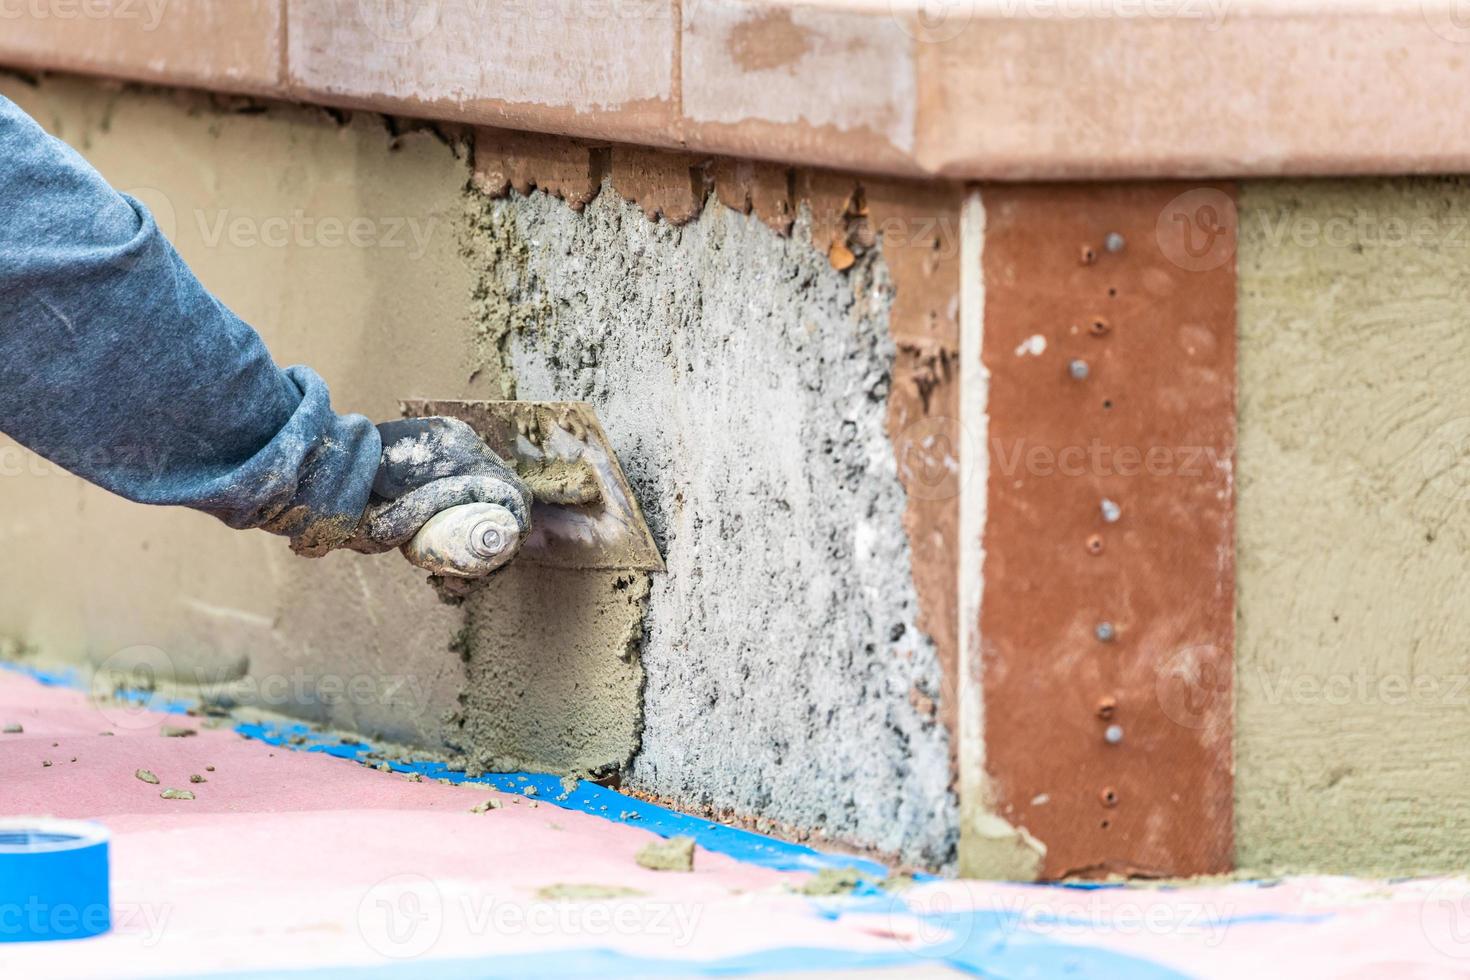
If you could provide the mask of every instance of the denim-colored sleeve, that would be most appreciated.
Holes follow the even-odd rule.
[[[350,537],[368,501],[380,454],[380,436],[366,417],[333,413],[324,381],[308,367],[278,368],[259,336],[206,290],[184,264],[140,202],[114,191],[76,152],[46,134],[14,104],[0,95],[0,430],[55,463],[126,498],[144,503],[187,506],[212,514],[235,528],[258,527],[290,537],[299,552],[318,555]]]

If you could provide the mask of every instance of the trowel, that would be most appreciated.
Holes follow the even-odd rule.
[[[465,594],[473,584],[514,558],[517,563],[572,569],[664,571],[664,563],[616,455],[591,406],[582,402],[412,400],[400,403],[404,417],[447,416],[466,422],[533,489],[532,526],[524,541],[510,512],[496,504],[476,503],[450,508],[434,516],[402,549],[407,559],[434,574],[433,584],[452,596]]]

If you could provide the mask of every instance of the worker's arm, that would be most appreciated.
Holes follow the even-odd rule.
[[[308,367],[278,368],[258,335],[199,284],[140,203],[116,192],[75,151],[47,135],[14,104],[0,95],[0,430],[55,463],[126,498],[145,503],[188,506],[214,515],[235,528],[261,528],[290,537],[295,550],[313,556],[343,545],[369,552],[401,545],[436,511],[472,500],[503,504],[526,524],[530,498],[524,487],[464,424],[445,420],[406,421],[375,427],[366,417],[333,413],[324,381]]]

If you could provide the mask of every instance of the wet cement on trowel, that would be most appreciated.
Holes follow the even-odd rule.
[[[915,706],[910,693],[941,696],[935,645],[915,625],[918,608],[903,525],[905,498],[884,424],[894,351],[887,320],[893,289],[877,251],[840,272],[810,240],[810,214],[801,213],[789,237],[712,201],[687,225],[650,219],[609,181],[581,212],[543,193],[479,199],[468,255],[484,272],[477,294],[483,353],[511,396],[539,400],[583,400],[595,405],[669,567],[648,583],[647,609],[615,603],[584,621],[597,635],[558,634],[599,665],[585,683],[560,685],[577,693],[576,711],[622,723],[637,718],[637,707],[617,701],[631,691],[640,666],[607,660],[608,651],[639,635],[645,686],[640,738],[622,786],[697,812],[730,818],[755,817],[935,866],[952,860],[957,819],[944,726]],[[474,741],[497,742],[500,713],[533,695],[503,685],[492,653],[515,641],[494,626],[513,606],[507,599],[487,599],[478,611],[469,702],[478,707]],[[511,595],[538,603],[537,612],[515,620],[529,627],[566,607],[553,592],[567,581],[538,572]],[[537,751],[553,751],[570,723],[565,706],[545,705],[551,730]],[[530,644],[523,649],[572,669],[564,647]],[[605,578],[581,586],[590,597],[607,587]]]

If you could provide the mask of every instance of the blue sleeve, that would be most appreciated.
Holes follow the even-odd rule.
[[[212,514],[235,528],[257,527],[289,536],[298,552],[317,555],[339,545],[352,533],[367,503],[381,452],[378,432],[366,417],[333,413],[324,381],[308,367],[278,368],[259,336],[205,289],[159,231],[146,207],[114,190],[75,151],[49,136],[14,104],[0,95],[0,430],[61,467],[128,499],[150,504],[186,506]]]

